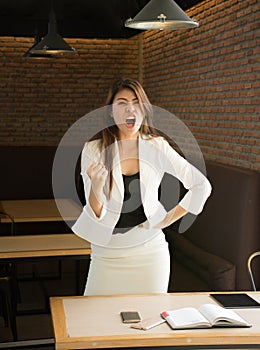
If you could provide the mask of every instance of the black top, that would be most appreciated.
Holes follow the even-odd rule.
[[[113,232],[113,234],[118,233],[124,233],[128,231],[132,228],[146,221],[147,219],[145,215],[143,206],[142,204],[140,188],[140,177],[139,172],[133,175],[123,175],[124,189],[124,199],[121,214]]]

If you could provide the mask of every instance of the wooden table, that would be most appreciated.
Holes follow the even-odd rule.
[[[162,311],[187,306],[197,307],[207,302],[216,303],[207,293],[176,293],[174,294],[146,295],[95,296],[85,297],[51,297],[50,302],[55,338],[56,349],[69,349],[128,348],[142,347],[155,349],[160,347],[192,349],[227,348],[260,348],[260,309],[236,309],[236,312],[254,326],[250,328],[215,328],[209,329],[173,330],[165,323],[146,331],[133,329],[128,325],[122,323],[119,315],[120,311],[134,309],[139,311],[143,319],[159,315]],[[247,293],[260,302],[260,293]]]
[[[89,259],[91,252],[90,243],[77,236],[74,234],[64,233],[66,234],[54,234],[36,235],[14,236],[0,236],[0,262],[7,263],[22,262],[45,260],[55,259],[56,260],[73,259],[77,262],[83,259]],[[79,266],[76,264],[76,283],[77,293],[79,293]]]
[[[77,236],[74,234],[65,233],[65,234],[28,235],[22,236],[0,236],[0,260],[5,262],[8,261],[15,261],[24,259],[47,258],[63,258],[75,256],[79,259],[90,255],[91,252],[90,243]]]
[[[29,200],[8,200],[0,201],[0,206],[1,210],[10,215],[16,223],[31,222],[61,221],[72,221],[77,219],[81,211],[80,206],[71,199],[33,199]],[[10,222],[10,219],[6,217],[1,218],[1,222]],[[62,208],[62,217],[57,207]]]
[[[0,236],[0,263],[14,262],[47,260],[54,259],[60,260],[67,259],[72,259],[76,260],[76,263],[83,259],[89,259],[91,252],[91,248],[90,243],[73,234],[66,233],[64,234],[29,235],[23,236]],[[0,343],[0,348],[5,349],[11,347],[28,347],[52,344],[54,343],[54,339],[40,339],[38,340],[18,341],[16,342]],[[77,263],[76,268],[76,292],[79,293],[79,267]]]

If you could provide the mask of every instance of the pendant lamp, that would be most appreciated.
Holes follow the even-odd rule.
[[[40,37],[38,33],[38,30],[35,30],[34,41],[33,45],[22,57],[26,58],[43,59],[48,58],[52,58],[56,57],[50,54],[48,54],[32,53],[31,51],[40,41]]]
[[[172,30],[192,28],[199,26],[198,22],[193,20],[172,0],[151,0],[133,19],[129,19],[125,22],[125,26],[131,28],[143,30]]]
[[[48,32],[46,36],[37,44],[30,49],[30,53],[35,54],[55,54],[67,52],[76,52],[74,48],[67,44],[65,40],[58,34],[57,29],[56,17],[53,8],[52,8],[49,15]]]

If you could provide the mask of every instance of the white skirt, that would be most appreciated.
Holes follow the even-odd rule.
[[[148,241],[133,247],[119,248],[104,247],[92,245],[92,250],[91,261],[85,290],[84,295],[101,295],[124,294],[167,293],[170,271],[170,257],[167,243],[163,232],[160,229],[157,234]]]

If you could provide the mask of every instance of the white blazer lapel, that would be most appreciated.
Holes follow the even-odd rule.
[[[112,172],[113,177],[114,185],[116,185],[120,193],[120,196],[122,199],[123,202],[124,190],[124,186],[123,182],[122,173],[121,169],[119,152],[117,140],[114,144],[115,149],[113,161]]]
[[[149,160],[149,147],[148,140],[144,139],[141,137],[139,137],[139,158],[140,176],[141,196],[144,204],[145,199],[147,195],[146,191],[151,187],[149,185],[152,180],[153,171],[152,173],[151,170],[151,164]]]

